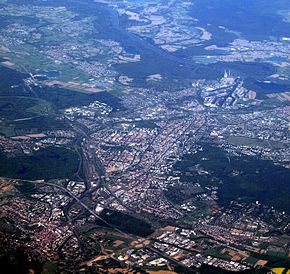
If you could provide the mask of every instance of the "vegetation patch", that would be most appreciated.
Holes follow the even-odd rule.
[[[31,155],[23,155],[10,157],[1,151],[0,156],[0,173],[2,177],[6,177],[24,179],[30,180],[45,179],[64,178],[68,178],[72,177],[77,172],[79,160],[78,155],[74,152],[70,150],[64,148],[56,147],[49,147],[35,152]]]

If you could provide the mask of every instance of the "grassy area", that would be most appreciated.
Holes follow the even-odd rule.
[[[225,206],[231,201],[239,198],[245,201],[252,202],[257,200],[285,211],[290,212],[290,206],[288,202],[290,198],[289,173],[286,168],[276,165],[270,161],[262,160],[256,157],[244,156],[239,157],[227,154],[223,149],[207,145],[203,145],[203,151],[185,156],[182,161],[175,165],[174,169],[182,172],[181,179],[189,184],[191,182],[198,182],[203,186],[213,185],[215,183],[210,180],[214,176],[223,181],[223,184],[217,184],[219,187],[218,193],[223,199],[219,201]],[[211,173],[210,175],[200,175],[196,172],[192,172],[190,168],[198,164],[207,171]],[[233,176],[233,172],[238,172],[238,176]]]
[[[68,128],[68,125],[62,120],[57,120],[52,117],[42,116],[38,116],[40,117],[35,117],[31,119],[26,120],[22,120],[15,122],[14,123],[15,127],[14,130],[17,135],[20,135],[28,133],[37,133],[46,131],[63,129]]]
[[[42,133],[47,131],[58,130],[69,129],[69,126],[65,121],[61,120],[57,120],[53,117],[47,116],[37,116],[31,119],[14,121],[12,122],[8,121],[4,121],[0,122],[0,134],[1,134],[8,137],[30,134]]]
[[[207,256],[211,256],[217,258],[223,259],[229,261],[231,260],[231,257],[225,253],[223,255],[220,251],[222,250],[207,250],[204,254]]]
[[[15,132],[14,130],[15,126],[12,124],[1,122],[0,125],[0,134],[8,137],[15,136]]]
[[[11,136],[45,132],[51,130],[63,129],[68,128],[68,124],[63,121],[57,120],[55,115],[61,110],[73,106],[80,106],[87,105],[94,101],[100,101],[108,104],[114,109],[121,109],[122,105],[117,97],[107,92],[103,92],[92,94],[57,87],[35,86],[31,89],[26,86],[24,80],[28,78],[28,74],[23,73],[4,67],[0,66],[0,79],[1,83],[0,92],[0,134],[10,137]]]
[[[129,242],[127,238],[121,237],[114,235],[105,235],[103,238],[107,240],[107,241],[104,247],[105,249],[114,250],[119,250],[121,249],[129,246]]]
[[[43,274],[54,274],[58,273],[57,268],[52,262],[48,261],[44,263],[42,272],[40,273]]]
[[[38,115],[53,115],[53,109],[50,103],[44,100],[39,99],[30,97],[12,96],[2,96],[0,99],[0,116],[8,120],[23,119],[31,117]]]
[[[152,230],[151,225],[142,220],[124,213],[119,212],[106,209],[101,213],[101,217],[109,223],[115,227],[127,233],[143,237],[147,236],[152,233],[153,233],[153,228]],[[101,225],[105,226],[105,224],[101,223]]]
[[[278,142],[270,141],[272,140],[267,141],[256,138],[253,138],[241,136],[229,136],[227,140],[232,144],[235,145],[253,146],[268,147],[283,148],[283,144]]]
[[[9,156],[1,152],[0,155],[0,172],[1,176],[6,177],[25,179],[30,180],[45,179],[64,178],[68,178],[72,177],[77,170],[79,161],[78,156],[75,152],[64,148],[56,147],[49,147],[35,152],[31,155],[25,155]]]

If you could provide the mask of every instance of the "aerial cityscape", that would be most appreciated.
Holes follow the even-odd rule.
[[[0,265],[5,273],[116,273],[143,273],[154,274],[197,273],[201,274],[238,273],[290,274],[290,11],[289,0],[264,1],[260,0],[33,0],[0,0]]]

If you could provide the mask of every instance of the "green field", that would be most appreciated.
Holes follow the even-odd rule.
[[[282,143],[277,142],[269,140],[270,141],[262,140],[257,138],[253,138],[241,136],[229,136],[227,140],[228,140],[228,142],[234,145],[251,146],[268,147],[279,148],[283,148],[284,144]]]
[[[39,115],[49,115],[53,114],[53,109],[50,103],[46,101],[36,98],[31,97],[11,96],[2,96],[0,99],[0,116],[8,120],[24,119],[33,117]]]
[[[257,200],[267,205],[273,206],[284,211],[290,212],[290,206],[288,201],[290,200],[290,188],[289,181],[290,179],[289,170],[281,166],[275,164],[271,161],[262,160],[256,157],[244,156],[234,156],[227,153],[223,149],[206,144],[202,144],[203,150],[196,153],[184,156],[182,160],[175,165],[174,169],[182,172],[181,179],[185,182],[198,182],[203,186],[211,186],[215,183],[219,188],[218,194],[221,198],[219,202],[226,206],[232,200],[240,199],[249,202],[253,202]],[[192,171],[192,167],[198,164],[211,174],[209,175],[200,175],[196,172]],[[212,180],[213,176],[218,179],[214,182]],[[232,175],[238,172],[238,175]]]
[[[2,134],[8,137],[29,134],[33,134],[45,132],[47,131],[68,129],[70,127],[69,126],[65,121],[54,119],[54,117],[46,116],[37,116],[32,118],[24,120],[17,120],[12,122],[10,121],[4,121],[0,123],[0,134]]]
[[[0,173],[2,177],[15,178],[31,180],[45,179],[66,178],[70,178],[74,176],[78,169],[79,160],[78,155],[74,152],[70,150],[64,148],[56,147],[49,147],[36,151],[30,155],[17,155],[13,156],[7,155],[0,151]]]
[[[28,79],[29,75],[4,67],[0,66],[0,79],[1,83],[0,92],[0,134],[10,137],[10,136],[21,135],[32,133],[38,133],[60,129],[65,129],[69,127],[67,122],[56,119],[57,115],[64,109],[70,107],[87,105],[97,100],[106,103],[114,109],[122,109],[121,100],[109,93],[103,92],[92,94],[56,87],[38,86],[28,87],[23,80]]]
[[[119,212],[106,209],[101,213],[101,217],[113,226],[123,231],[123,232],[143,237],[147,236],[152,233],[153,233],[153,230],[150,224],[141,219],[139,219],[130,215]],[[101,223],[102,226],[106,226],[102,221]]]

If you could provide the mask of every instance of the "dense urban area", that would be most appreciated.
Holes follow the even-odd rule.
[[[0,207],[0,264],[23,273],[217,273],[265,273],[290,274],[290,141],[289,137],[290,97],[290,11],[284,0],[266,4],[258,0],[252,11],[257,21],[255,30],[250,31],[245,18],[245,29],[235,22],[223,20],[225,15],[217,13],[215,21],[202,6],[218,10],[218,1],[169,1],[53,0],[43,1],[1,0],[0,5]],[[273,27],[267,31],[259,27],[269,10],[277,15],[271,17]],[[237,3],[230,5],[231,9],[241,9]]]

